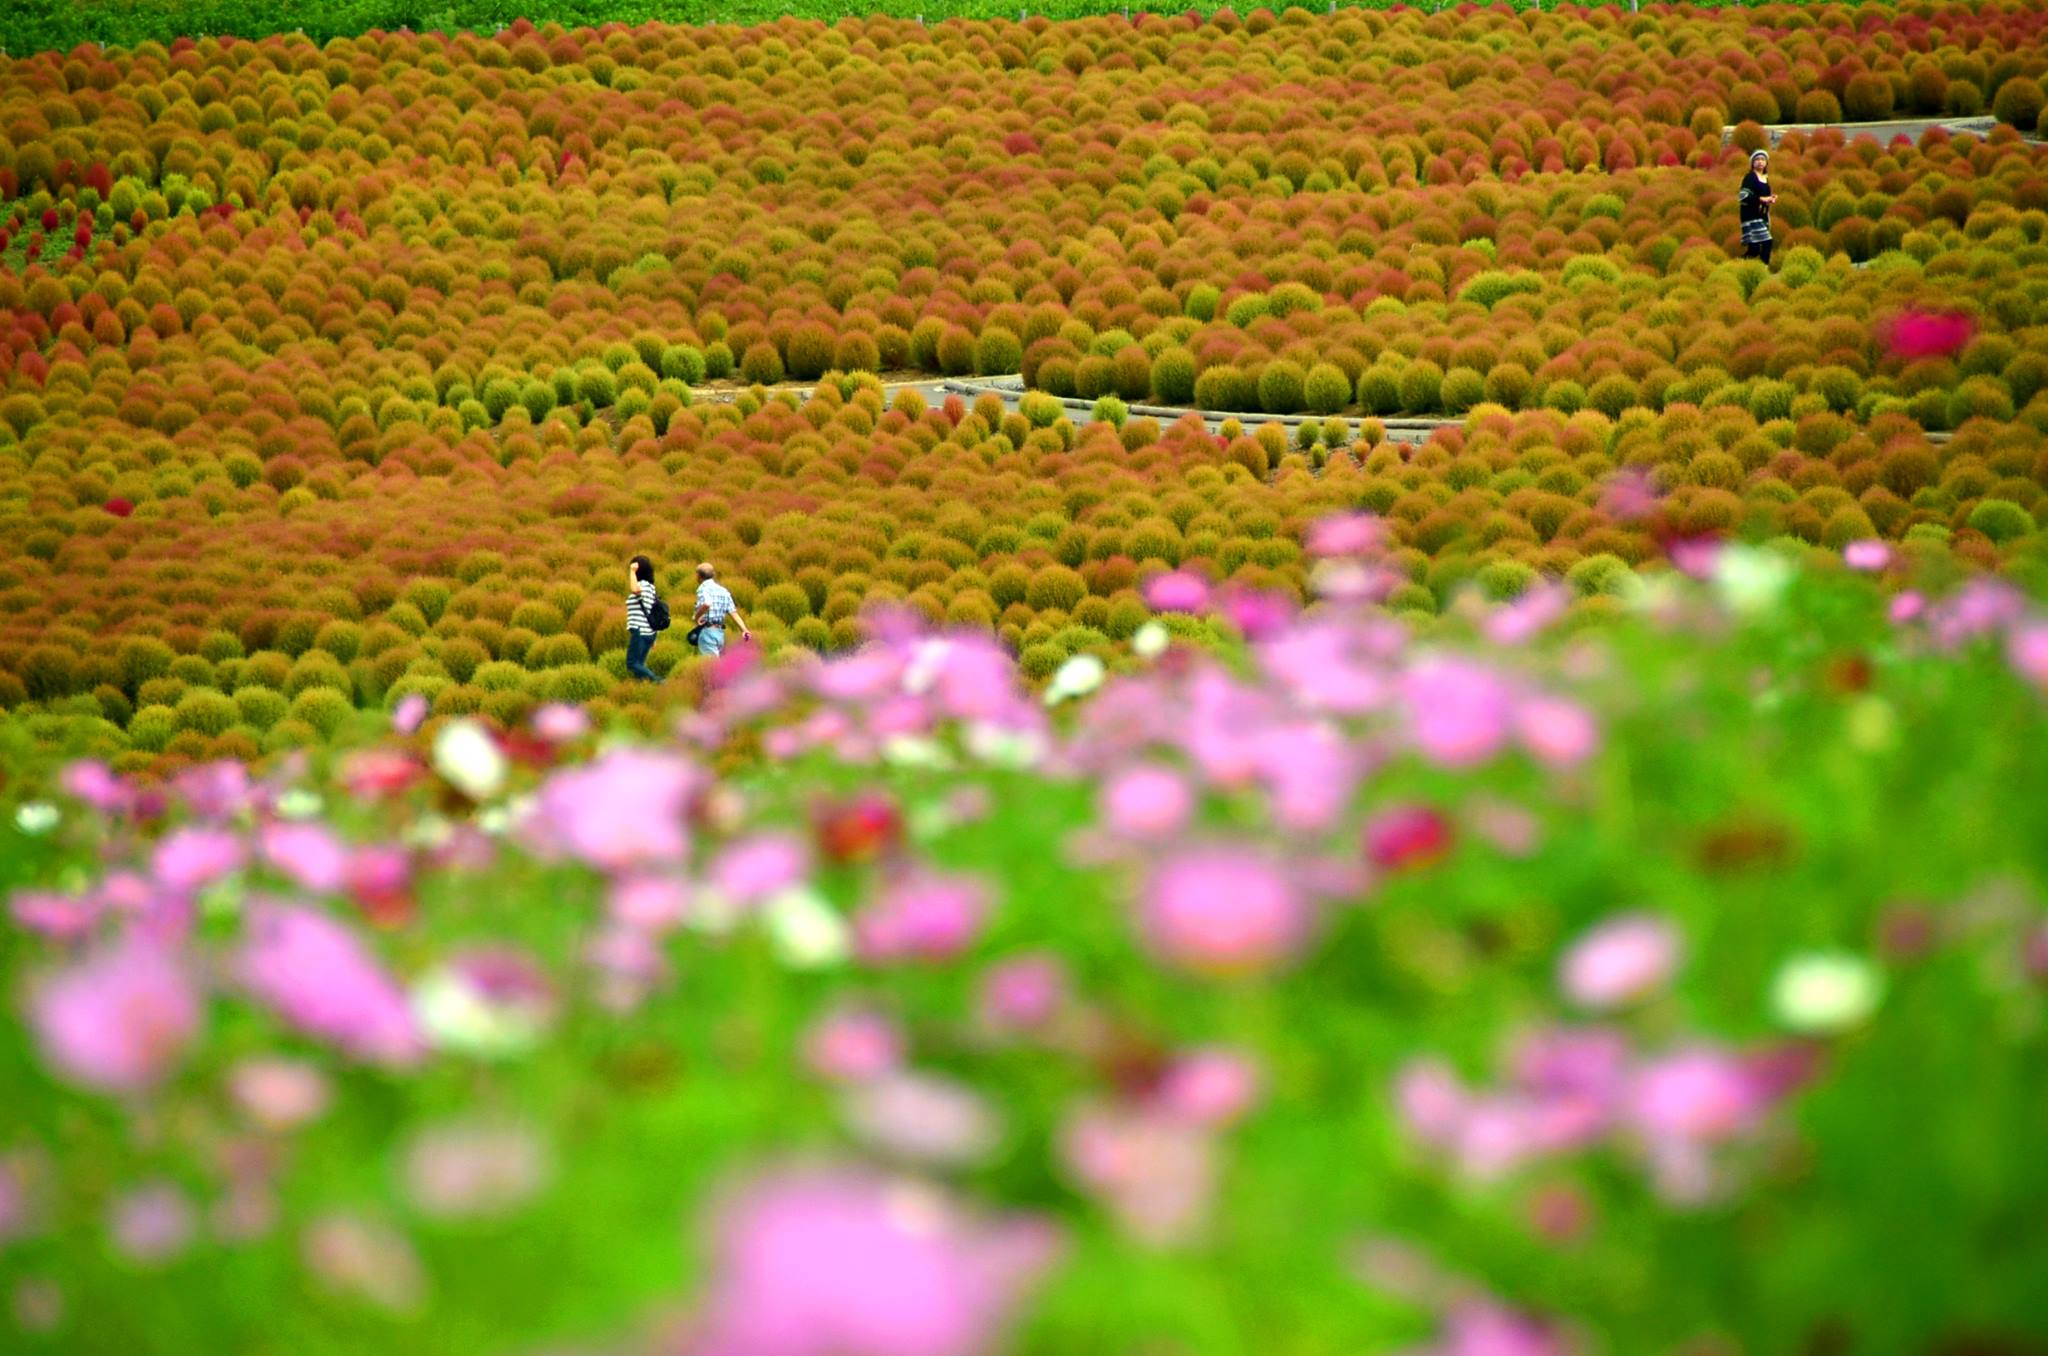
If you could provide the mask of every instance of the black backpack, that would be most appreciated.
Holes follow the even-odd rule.
[[[646,613],[648,623],[652,630],[658,633],[669,629],[671,624],[670,610],[666,602],[657,595]]]

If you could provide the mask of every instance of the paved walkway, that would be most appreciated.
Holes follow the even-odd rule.
[[[1926,131],[1936,128],[1943,128],[1953,133],[1987,134],[1999,125],[1995,118],[1986,116],[1964,118],[1915,118],[1862,123],[1818,124],[1788,124],[1768,125],[1763,128],[1774,146],[1789,132],[1810,133],[1823,130],[1839,130],[1848,139],[1870,138],[1886,144],[1901,135],[1916,143]],[[1724,126],[1723,145],[1732,140],[1735,126]]]

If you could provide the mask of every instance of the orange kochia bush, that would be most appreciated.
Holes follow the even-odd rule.
[[[1721,146],[1727,115],[1890,83],[1897,109],[1964,111],[2045,62],[2038,7],[1994,4],[1900,11],[1820,5],[1731,11],[1370,13],[918,26],[889,20],[443,35],[193,42],[7,60],[0,99],[0,701],[79,704],[155,743],[305,740],[332,722],[326,691],[369,705],[410,693],[505,720],[536,699],[606,692],[618,669],[617,571],[626,553],[724,559],[773,644],[845,644],[863,601],[893,596],[1045,654],[1102,644],[1137,625],[1143,573],[1177,563],[1289,590],[1304,582],[1293,530],[1323,508],[1364,503],[1390,516],[1416,567],[1403,607],[1439,606],[1468,577],[1495,591],[1599,557],[1654,563],[1664,534],[1740,528],[1828,543],[1859,533],[1933,541],[1988,564],[2010,558],[2022,518],[2040,511],[2048,161],[2009,130],[1890,146],[1793,135],[1778,147],[1782,263],[1773,278],[1727,258],[1740,153]],[[1347,428],[1215,438],[1192,427],[1044,428],[1002,408],[898,409],[858,383],[807,406],[707,406],[702,393],[742,372],[1010,367],[1054,390],[1329,406],[1347,397]],[[1973,311],[1978,337],[1953,357],[1903,365],[1873,345],[1888,310],[1932,298]],[[1501,405],[1416,452],[1354,437],[1360,415]],[[1601,508],[1601,483],[1635,463],[1664,490],[1665,519],[1633,522]],[[177,703],[209,689],[239,702],[225,734],[217,702]]]

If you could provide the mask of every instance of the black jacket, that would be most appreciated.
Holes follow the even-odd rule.
[[[1769,220],[1770,207],[1762,201],[1772,190],[1753,170],[1746,174],[1739,193],[1740,219],[1744,222],[1760,219]]]

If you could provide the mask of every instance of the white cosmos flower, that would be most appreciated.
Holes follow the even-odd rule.
[[[277,799],[276,808],[280,817],[291,820],[307,820],[318,816],[323,808],[322,798],[316,793],[306,788],[294,787],[284,791]]]
[[[1048,706],[1091,693],[1101,686],[1108,672],[1101,659],[1091,654],[1080,654],[1069,658],[1054,675],[1045,692],[1045,701]]]
[[[442,727],[435,739],[433,754],[434,767],[447,781],[474,800],[487,800],[502,787],[506,773],[506,758],[488,732],[479,722],[458,719]]]
[[[1882,975],[1870,961],[1852,952],[1812,952],[1790,958],[1780,969],[1771,988],[1771,1005],[1775,1018],[1788,1029],[1804,1034],[1827,1034],[1846,1030],[1865,1022],[1878,1007],[1884,988]]]
[[[41,836],[55,828],[60,820],[60,813],[56,805],[43,801],[31,801],[23,804],[18,808],[15,817],[16,827],[23,833],[30,836]]]
[[[1793,576],[1793,567],[1784,557],[1773,551],[1740,545],[1730,545],[1721,550],[1716,557],[1711,578],[1714,590],[1724,605],[1740,615],[1757,615],[1776,607]]]
[[[765,906],[764,920],[777,954],[784,964],[796,969],[823,969],[844,963],[851,954],[851,931],[844,917],[816,892],[802,885],[786,889],[771,898]]]
[[[1133,652],[1142,659],[1155,659],[1169,647],[1171,637],[1165,626],[1157,620],[1150,620],[1141,625],[1131,637],[1130,644]]]

